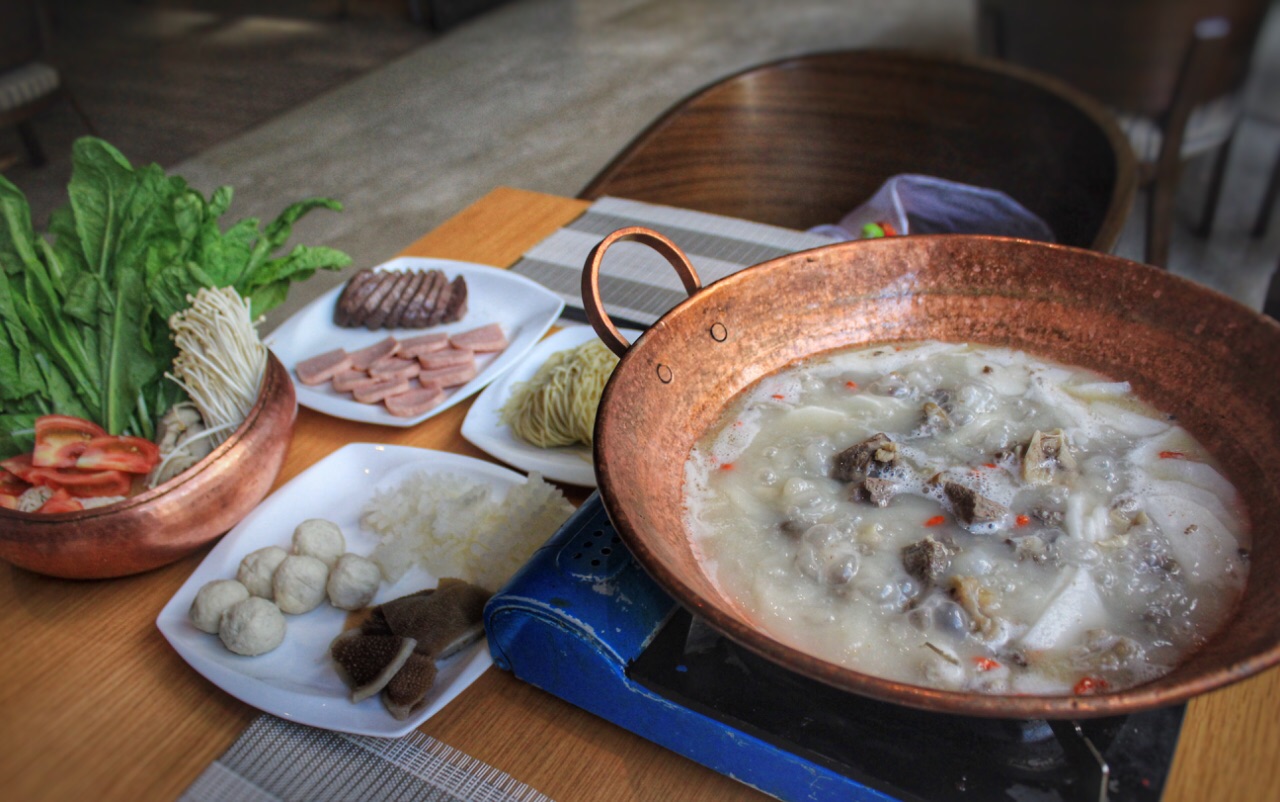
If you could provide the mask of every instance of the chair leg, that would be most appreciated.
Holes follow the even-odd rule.
[[[1271,214],[1280,191],[1280,153],[1278,151],[1258,213],[1250,234],[1255,238],[1261,238],[1265,236],[1270,220]]]
[[[1230,135],[1218,148],[1215,155],[1209,182],[1201,211],[1200,220],[1195,232],[1200,238],[1207,238],[1211,235],[1217,207],[1220,197],[1234,137]]]
[[[1175,199],[1176,177],[1159,176],[1150,184],[1147,210],[1145,260],[1148,264],[1162,268],[1167,268],[1170,246]]]
[[[23,146],[32,165],[36,167],[40,167],[47,163],[47,158],[36,137],[34,129],[28,121],[17,123],[17,129]]]

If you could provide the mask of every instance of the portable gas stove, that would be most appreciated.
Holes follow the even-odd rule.
[[[796,674],[734,644],[685,611],[650,579],[620,541],[596,492],[485,607],[485,624],[494,661],[517,677],[721,773],[784,800],[1158,800],[1174,753],[1184,709],[1178,706],[1113,718],[1070,721],[979,719],[922,711],[857,696]]]

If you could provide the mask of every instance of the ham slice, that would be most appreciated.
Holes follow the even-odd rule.
[[[378,378],[412,378],[418,374],[421,368],[416,360],[403,358],[397,355],[382,358],[371,365],[368,372],[370,376]]]
[[[392,379],[379,380],[366,387],[359,387],[352,390],[353,398],[359,402],[371,404],[380,402],[390,396],[406,392],[410,389],[409,379]]]
[[[352,362],[352,355],[347,353],[344,349],[340,348],[309,358],[298,363],[295,368],[299,380],[306,385],[318,385],[330,380],[336,375],[350,369]]]
[[[375,362],[380,359],[395,354],[398,348],[398,342],[392,337],[388,337],[376,343],[360,350],[353,352],[350,367],[357,370],[366,370]]]
[[[478,372],[477,367],[473,361],[469,363],[432,370],[425,370],[418,374],[419,382],[437,382],[443,387],[447,388],[464,384],[474,378]]]
[[[339,392],[351,392],[359,387],[366,387],[378,382],[379,379],[371,377],[366,371],[348,370],[333,377],[332,382],[333,389]]]
[[[428,382],[418,387],[409,389],[406,392],[386,397],[383,402],[388,412],[398,417],[415,417],[424,413],[435,407],[444,399],[445,395],[441,385],[435,382]]]
[[[462,365],[474,362],[474,353],[468,349],[450,348],[418,356],[418,361],[424,370],[431,370]]]
[[[400,341],[400,346],[397,354],[409,358],[417,358],[425,354],[441,350],[448,347],[450,339],[448,334],[438,332],[411,337]]]
[[[449,338],[449,342],[452,347],[458,349],[468,349],[477,353],[490,353],[504,350],[508,345],[508,340],[500,324],[493,323],[456,334]]]

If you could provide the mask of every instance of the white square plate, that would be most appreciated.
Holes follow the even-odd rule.
[[[504,269],[450,260],[415,257],[401,257],[377,266],[375,270],[441,269],[450,280],[461,274],[468,285],[468,311],[460,321],[421,329],[381,329],[349,328],[338,326],[333,319],[336,302],[345,284],[335,287],[300,310],[264,339],[267,346],[275,353],[294,380],[298,403],[314,410],[341,418],[398,427],[414,426],[474,394],[519,361],[533,347],[559,317],[564,305],[560,298],[536,282]],[[392,415],[382,404],[366,404],[354,400],[350,393],[339,393],[328,384],[309,386],[298,381],[294,369],[300,361],[341,347],[351,352],[392,336],[402,339],[430,332],[458,333],[496,322],[502,325],[510,345],[499,354],[477,356],[478,376],[461,387],[448,390],[443,402],[419,416],[407,418]]]
[[[189,620],[189,609],[199,588],[214,579],[234,579],[241,560],[252,551],[274,544],[288,551],[295,526],[307,518],[325,518],[341,526],[349,551],[368,557],[378,542],[377,535],[360,527],[361,509],[374,492],[395,486],[417,471],[458,474],[490,486],[499,500],[511,487],[525,483],[525,477],[495,464],[455,454],[403,446],[356,443],[342,447],[281,487],[222,538],[159,614],[156,624],[164,636],[189,665],[227,693],[266,712],[297,723],[343,732],[383,737],[399,737],[415,729],[474,681],[493,662],[484,639],[438,664],[439,672],[425,708],[407,721],[398,721],[387,711],[378,695],[354,705],[328,654],[329,644],[343,629],[348,613],[325,603],[308,613],[288,616],[285,641],[274,651],[255,657],[238,656],[225,648],[218,636],[198,630]],[[436,585],[439,579],[413,567],[396,584],[381,586],[374,601],[375,605]]]

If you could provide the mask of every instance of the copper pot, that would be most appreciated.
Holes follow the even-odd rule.
[[[290,442],[297,408],[293,384],[285,367],[271,352],[259,396],[242,424],[203,460],[161,485],[111,505],[67,513],[36,515],[0,509],[0,559],[41,574],[72,579],[109,578],[135,574],[175,562],[225,533],[267,496],[281,468]]]
[[[838,688],[911,707],[971,715],[1016,718],[1066,718],[1112,715],[1176,703],[1251,675],[1280,661],[1280,383],[1280,325],[1211,290],[1147,266],[1083,249],[983,236],[910,236],[829,245],[765,262],[703,288],[685,255],[667,239],[647,229],[629,228],[610,234],[590,254],[583,275],[583,303],[596,331],[621,358],[598,407],[594,452],[599,491],[612,522],[638,561],[674,598],[727,636],[770,660]],[[941,691],[878,678],[809,655],[772,638],[717,588],[698,563],[683,521],[683,465],[692,446],[739,390],[799,359],[846,346],[930,339],[1007,346],[1130,381],[1137,395],[1179,419],[1220,461],[1245,500],[1252,521],[1251,573],[1239,610],[1213,639],[1168,675],[1138,687],[1090,696],[999,696]],[[630,346],[618,333],[604,309],[598,286],[599,265],[609,247],[620,240],[635,240],[657,249],[679,273],[691,297],[672,309]]]

